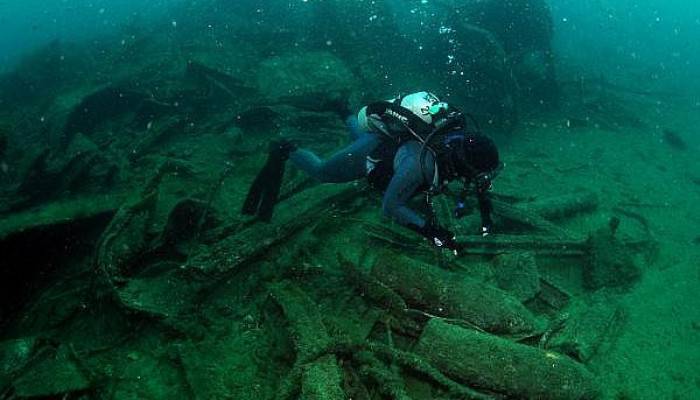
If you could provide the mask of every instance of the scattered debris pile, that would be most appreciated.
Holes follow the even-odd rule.
[[[0,116],[0,162],[10,168],[0,172],[0,253],[4,254],[1,271],[0,399],[107,397],[111,398],[362,399],[456,398],[481,399],[517,398],[592,399],[601,391],[587,366],[615,339],[625,315],[614,296],[642,274],[635,252],[654,246],[649,231],[635,238],[617,231],[620,220],[586,237],[568,231],[566,222],[598,210],[598,198],[586,192],[527,202],[495,194],[496,236],[459,236],[467,251],[458,260],[437,252],[410,233],[377,221],[376,198],[362,185],[317,185],[289,169],[273,225],[238,215],[248,184],[263,161],[267,141],[281,133],[326,153],[347,139],[333,108],[342,97],[358,103],[374,93],[382,59],[371,53],[354,59],[322,40],[319,46],[290,51],[282,40],[290,31],[267,32],[275,40],[261,50],[236,42],[248,26],[243,20],[233,39],[220,36],[217,48],[240,44],[239,54],[211,50],[212,34],[150,34],[104,52],[104,58],[56,57],[58,43],[21,65],[37,77],[22,71],[0,80],[0,86],[16,89]],[[514,115],[517,93],[508,68],[525,63],[525,51],[549,52],[549,17],[545,5],[534,7],[519,28],[541,22],[539,42],[515,47],[508,32],[497,32],[498,2],[477,2],[485,10],[469,29],[458,29],[465,42],[481,43],[480,51],[493,55],[480,66],[486,88],[490,79],[501,83],[497,93],[480,92],[494,108],[483,115]],[[572,296],[564,285],[543,272],[554,263],[583,276],[582,295]],[[95,71],[93,80],[80,80],[65,63],[77,62]],[[451,222],[467,233],[477,221],[473,216]],[[334,2],[319,2],[316,17],[325,15]],[[438,204],[438,214],[449,215],[446,204]],[[290,18],[288,28],[308,20]],[[380,26],[393,26],[387,14]],[[355,30],[340,24],[340,33]],[[26,114],[42,115],[39,123]],[[75,54],[92,53],[88,46]]]

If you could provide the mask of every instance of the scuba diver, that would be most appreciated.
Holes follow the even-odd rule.
[[[463,188],[457,198],[455,216],[459,218],[466,214],[465,200],[469,193],[475,193],[478,200],[481,219],[481,234],[485,236],[491,232],[491,203],[488,195],[492,180],[500,169],[499,153],[492,140],[480,133],[478,125],[470,116],[473,127],[469,129],[465,114],[428,92],[418,92],[391,100],[376,102],[363,107],[355,117],[345,103],[337,103],[334,109],[347,123],[353,142],[326,160],[321,159],[309,150],[299,148],[290,141],[283,140],[271,143],[267,162],[253,183],[242,209],[242,214],[257,215],[261,220],[269,221],[278,196],[286,159],[319,182],[338,183],[367,178],[372,188],[384,191],[382,208],[386,216],[425,237],[436,247],[449,249],[457,253],[459,249],[453,233],[438,224],[432,212],[431,197],[445,192],[449,183],[456,180],[462,180]],[[421,192],[426,194],[426,212],[421,214],[408,206],[409,201]]]

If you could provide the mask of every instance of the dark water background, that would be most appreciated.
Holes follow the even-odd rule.
[[[137,22],[148,24],[150,20],[162,17],[171,11],[173,6],[181,1],[175,0],[141,1],[117,0],[96,0],[92,1],[70,0],[35,0],[17,1],[3,0],[0,4],[0,71],[6,70],[16,63],[19,58],[36,48],[56,40],[87,40],[96,38],[123,28],[129,24]]]
[[[633,73],[635,78],[649,84],[663,84],[695,90],[700,84],[700,12],[700,3],[686,0],[670,0],[666,1],[604,0],[581,1],[571,0],[549,0],[556,26],[555,45],[560,63],[583,69],[599,70],[603,73]],[[174,0],[147,1],[109,0],[79,1],[75,0],[33,0],[21,1],[3,0],[0,4],[0,71],[7,70],[17,62],[19,58],[36,48],[57,39],[64,40],[92,39],[125,28],[130,24],[141,23],[169,18],[179,3],[190,3],[196,7],[196,1]],[[392,0],[391,4],[398,14],[417,7],[417,1]],[[420,7],[431,7],[429,3]]]
[[[661,2],[653,1],[614,0],[582,1],[560,0],[550,2],[556,25],[555,42],[562,62],[585,69],[614,73],[619,75],[632,74],[639,84],[666,85],[696,90],[700,81],[700,43],[697,39],[700,35],[700,3],[682,0],[673,0]],[[693,87],[686,87],[689,82]]]

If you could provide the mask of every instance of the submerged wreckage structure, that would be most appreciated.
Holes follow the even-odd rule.
[[[140,32],[84,47],[55,43],[27,60],[0,83],[5,88],[0,131],[0,238],[3,334],[0,343],[0,399],[59,398],[334,399],[499,399],[503,398],[594,399],[600,391],[589,363],[611,346],[626,315],[613,296],[640,277],[640,264],[654,259],[652,232],[620,230],[626,224],[644,225],[643,216],[619,212],[600,230],[581,236],[562,227],[569,220],[599,210],[594,193],[574,193],[554,198],[524,198],[496,192],[495,211],[499,234],[488,237],[463,235],[466,254],[456,260],[436,252],[407,232],[379,222],[375,196],[361,185],[320,186],[289,170],[274,224],[266,224],[237,215],[248,184],[261,163],[266,143],[279,132],[324,152],[344,141],[343,125],[325,107],[340,95],[358,96],[362,83],[374,80],[373,58],[345,59],[343,51],[315,48],[285,52],[238,39],[250,30],[221,33],[186,31],[167,34]],[[456,31],[508,61],[484,80],[516,76],[503,68],[521,68],[525,47],[508,42],[509,33],[489,31],[494,18],[503,18],[495,1],[478,2],[478,7],[496,7]],[[492,102],[499,105],[504,97],[523,98],[511,82],[502,82]],[[476,218],[452,221],[459,232],[475,232]],[[262,31],[258,24],[254,33],[279,40],[294,31]],[[528,8],[536,22],[547,15],[545,5]],[[439,203],[436,210],[449,220],[448,204]],[[548,38],[543,45],[528,44],[548,53]],[[482,81],[480,96],[487,96],[488,82]]]

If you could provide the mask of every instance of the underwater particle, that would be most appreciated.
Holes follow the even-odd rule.
[[[172,20],[172,21],[171,23],[173,27],[177,27],[177,22],[176,20]]]

